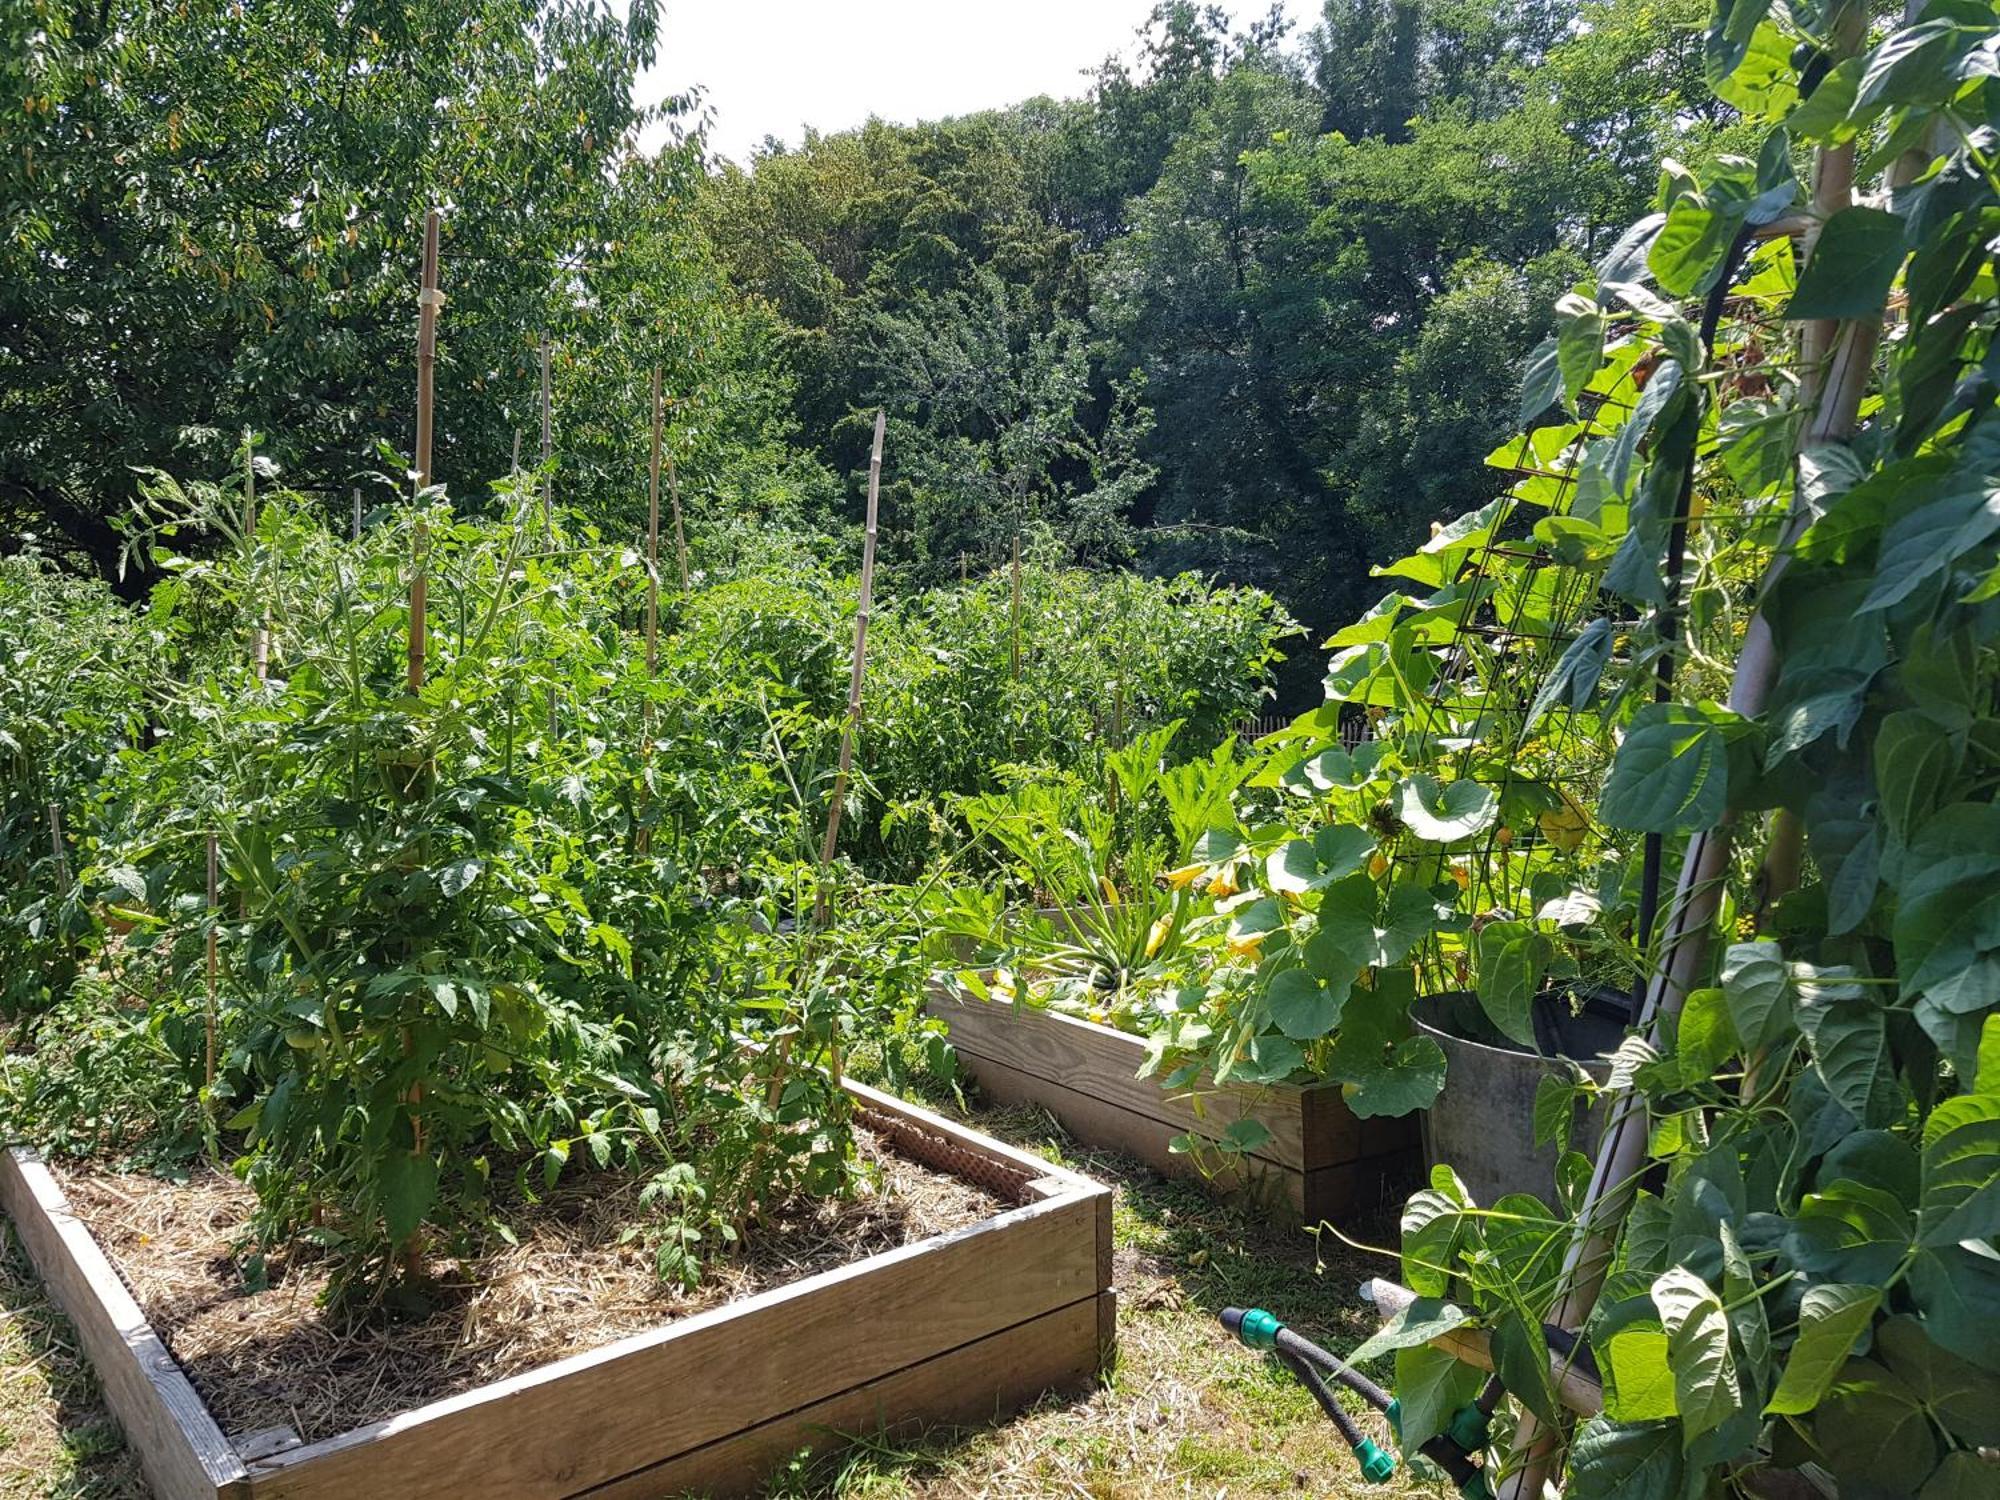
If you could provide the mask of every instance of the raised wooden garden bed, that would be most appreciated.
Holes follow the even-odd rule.
[[[1170,1175],[1199,1178],[1225,1192],[1252,1199],[1311,1224],[1368,1214],[1399,1197],[1421,1168],[1416,1119],[1358,1119],[1345,1107],[1338,1087],[1234,1086],[1171,1092],[1136,1076],[1145,1059],[1145,1042],[1126,1033],[1052,1011],[979,1000],[945,979],[929,989],[930,1012],[946,1021],[963,1068],[987,1094],[1000,1102],[1035,1105],[1048,1111],[1081,1142],[1124,1152]],[[1200,1162],[1169,1148],[1174,1138],[1189,1133],[1213,1141],[1234,1121],[1247,1116],[1264,1124],[1271,1138],[1254,1153],[1233,1157],[1205,1150]]]
[[[391,1500],[475,1496],[482,1500],[633,1500],[686,1493],[739,1494],[798,1451],[913,1424],[982,1422],[1003,1415],[1048,1390],[1089,1388],[1110,1355],[1114,1336],[1109,1189],[876,1091],[853,1085],[864,1123],[911,1156],[1018,1205],[969,1228],[910,1244],[306,1446],[284,1431],[224,1434],[42,1162],[22,1148],[0,1155],[0,1199],[43,1279],[72,1321],[158,1500]]]

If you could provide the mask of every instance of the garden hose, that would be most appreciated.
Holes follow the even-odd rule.
[[[1386,1416],[1400,1443],[1400,1404],[1387,1391],[1321,1347],[1291,1330],[1267,1310],[1224,1308],[1219,1319],[1247,1348],[1272,1352],[1299,1379],[1354,1450],[1364,1478],[1373,1483],[1384,1483],[1395,1471],[1395,1459],[1359,1431],[1326,1384],[1326,1376],[1332,1376]],[[1454,1413],[1445,1431],[1420,1444],[1418,1451],[1445,1472],[1466,1500],[1491,1500],[1483,1472],[1473,1457],[1486,1447],[1491,1408],[1484,1405],[1485,1391],[1479,1401],[1468,1403]]]
[[[1220,1316],[1225,1327],[1250,1349],[1274,1352],[1287,1369],[1303,1384],[1352,1449],[1363,1477],[1368,1483],[1383,1484],[1396,1472],[1396,1459],[1363,1433],[1351,1417],[1339,1406],[1336,1396],[1326,1383],[1325,1374],[1330,1373],[1380,1411],[1386,1412],[1393,1401],[1385,1391],[1314,1344],[1291,1331],[1273,1315],[1261,1309],[1224,1308]]]

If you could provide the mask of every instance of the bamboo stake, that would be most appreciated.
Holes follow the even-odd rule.
[[[442,300],[438,287],[439,213],[434,207],[427,214],[424,240],[417,365],[418,384],[415,465],[419,492],[431,485],[434,420],[434,384],[437,310]],[[411,694],[419,693],[425,682],[427,637],[427,531],[419,517],[413,547],[413,573],[410,587],[406,685]]]
[[[208,915],[208,929],[206,937],[206,995],[205,1000],[206,1082],[208,1089],[212,1091],[216,1076],[217,1032],[217,999],[219,964],[217,921],[219,897],[218,836],[211,830],[206,838],[206,888]]]
[[[1595,1303],[1647,1149],[1646,1108],[1637,1091],[1629,1087],[1613,1094],[1611,1112],[1561,1272],[1553,1321],[1566,1330],[1580,1329]],[[1726,878],[1733,830],[1727,820],[1691,837],[1637,1022],[1655,1044],[1706,970],[1708,946]],[[1846,438],[1852,431],[1882,331],[1879,312],[1874,318],[1808,324],[1801,332],[1802,350],[1824,352],[1804,393],[1814,413],[1802,429],[1797,450]],[[1726,706],[1746,718],[1760,714],[1776,681],[1780,663],[1772,627],[1760,604],[1748,620]],[[1549,1470],[1559,1455],[1563,1436],[1522,1411],[1499,1500],[1540,1500]],[[1819,150],[1816,157],[1813,224],[1822,223],[1851,202],[1854,162],[1852,144]],[[1756,596],[1767,600],[1788,565],[1792,547],[1811,520],[1796,483],[1790,513]],[[1832,31],[1842,56],[1856,52],[1865,37],[1866,13],[1851,0],[1834,17]]]
[[[436,314],[443,300],[438,288],[439,212],[433,207],[426,219],[419,326],[416,464],[419,491],[429,488],[432,478]],[[411,584],[407,687],[412,696],[421,692],[426,668],[427,532],[420,517],[414,540],[415,568]],[[424,1093],[422,1082],[412,1082],[406,1097],[411,1119],[413,1156],[425,1154],[426,1136],[421,1109]],[[422,1235],[414,1234],[398,1251],[406,1272],[413,1276],[421,1269]],[[414,1041],[407,1026],[400,1037],[406,1058],[414,1053]]]
[[[687,549],[685,540],[676,466],[670,456],[665,459],[668,479],[681,593],[686,594],[690,587],[690,578]]]
[[[540,402],[541,436],[540,462],[543,472],[543,514],[545,547],[552,539],[552,474],[551,470],[552,444],[551,346],[545,330],[540,337]]]
[[[655,675],[657,664],[658,566],[660,499],[664,419],[661,370],[655,366],[652,377],[652,411],[647,548],[648,577],[645,634],[647,673],[649,680]],[[682,560],[682,588],[686,587],[685,564]],[[678,507],[676,503],[675,518],[678,533]]]
[[[361,489],[357,486],[351,489],[352,515],[352,540],[358,541],[361,535],[363,511]]]
[[[541,436],[540,464],[543,474],[542,491],[545,550],[553,546],[552,511],[552,350],[545,329],[540,336],[540,402]],[[548,738],[555,739],[557,725],[557,693],[552,682],[546,690],[546,717]]]
[[[641,705],[641,765],[649,770],[652,748],[652,703],[649,689],[657,674],[657,638],[659,587],[660,484],[663,440],[663,406],[660,370],[655,366],[652,377],[652,408],[648,519],[646,543],[647,580],[644,628],[646,674],[649,690]],[[650,850],[650,828],[642,824],[635,830],[634,847],[643,854]],[[642,783],[639,805],[642,812],[648,799]]]
[[[61,811],[58,803],[52,801],[46,805],[58,892],[66,891],[71,881],[63,830]]]
[[[1603,1405],[1602,1385],[1568,1356],[1551,1348],[1548,1357],[1550,1384],[1560,1402],[1569,1410],[1587,1418],[1601,1413]],[[1492,1371],[1495,1367],[1489,1331],[1460,1326],[1429,1340],[1431,1345],[1478,1369]],[[1417,1300],[1415,1292],[1397,1283],[1378,1278],[1365,1282],[1360,1289],[1362,1299],[1372,1305],[1377,1316],[1386,1319],[1409,1309]]]
[[[816,928],[825,928],[830,917],[828,875],[836,853],[842,810],[849,783],[862,713],[867,636],[872,610],[872,594],[878,530],[878,509],[886,414],[878,407],[871,450],[862,565],[847,707],[824,840],[821,848],[814,918]],[[829,1020],[829,1067],[836,1085],[843,1077],[843,1057],[839,1019],[836,1011]]]
[[[1010,631],[1010,674],[1013,680],[1018,681],[1021,674],[1021,660],[1020,641],[1022,606],[1022,581],[1020,547],[1020,536],[1018,530],[1014,535],[1012,549]]]
[[[861,719],[867,631],[871,616],[873,579],[877,538],[878,502],[886,415],[878,408],[871,453],[862,566],[848,700],[828,820],[820,857],[820,880],[815,907],[815,925],[825,927],[829,914],[825,878],[834,858],[845,796],[850,780],[855,744]]]
[[[253,571],[253,588],[259,586],[261,569],[256,568],[256,539],[257,517],[254,445],[251,432],[247,428],[244,437],[245,467],[244,529],[245,545],[250,551]],[[252,663],[254,676],[259,683],[267,680],[269,648],[269,607],[260,599],[256,607],[259,612],[252,633]]]
[[[871,613],[880,477],[886,414],[878,408],[871,454],[862,569],[859,586],[855,642],[851,665],[849,697],[827,825],[817,869],[813,921],[815,930],[825,926],[830,916],[826,879],[834,855],[861,714],[867,628]],[[792,1036],[781,1036],[775,1049],[776,1061],[767,1085],[767,1107],[775,1112],[781,1100],[791,1054]],[[831,1026],[829,1065],[836,1084],[842,1078],[843,1064],[837,1015]]]

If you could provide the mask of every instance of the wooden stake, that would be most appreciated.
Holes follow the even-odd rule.
[[[244,525],[245,544],[253,561],[253,588],[260,588],[261,578],[255,564],[257,544],[256,539],[257,518],[256,483],[252,435],[247,428],[244,435],[245,464]],[[268,678],[269,636],[269,609],[260,599],[254,607],[258,610],[257,622],[253,627],[251,652],[254,677],[261,683]]]
[[[206,886],[208,917],[208,929],[206,941],[206,995],[205,1012],[206,1066],[205,1072],[207,1087],[212,1090],[216,1076],[217,1032],[217,1000],[219,965],[217,922],[219,899],[218,835],[211,830],[206,839]]]
[[[60,805],[52,801],[47,806],[47,814],[50,831],[58,892],[66,891],[70,883],[70,874],[64,838]]]
[[[647,676],[650,682],[657,671],[658,555],[661,476],[664,420],[661,370],[656,366],[652,374],[652,411],[647,552],[648,576],[645,633]],[[681,587],[686,588],[685,566],[683,561]],[[678,507],[676,503],[675,516],[678,535]]]
[[[443,298],[438,290],[439,212],[432,208],[426,218],[419,328],[416,465],[419,490],[428,488],[432,479],[432,457],[436,315]],[[417,525],[414,545],[415,567],[411,584],[407,688],[413,696],[423,689],[426,668],[427,534],[421,518]],[[414,1156],[426,1154],[426,1134],[420,1108],[425,1093],[420,1082],[411,1084],[406,1097],[411,1117]],[[397,1249],[406,1273],[414,1277],[422,1268],[422,1237],[419,1232]],[[401,1038],[405,1056],[414,1052],[413,1037],[406,1026]]]
[[[439,213],[434,207],[427,213],[424,242],[417,367],[418,378],[415,464],[419,491],[430,487],[432,476],[436,318],[441,298],[438,287]],[[413,549],[414,568],[410,587],[407,665],[407,688],[412,695],[421,691],[426,675],[427,534],[421,518],[417,525]]]
[[[1018,681],[1021,674],[1021,658],[1020,641],[1022,606],[1022,582],[1019,531],[1013,538],[1011,580],[1012,593],[1010,623],[1010,672],[1013,680]]]
[[[651,442],[649,467],[648,518],[645,547],[647,576],[644,630],[646,675],[649,688],[657,674],[657,639],[659,584],[660,485],[663,438],[663,404],[660,369],[656,366],[652,375]],[[650,692],[641,704],[641,768],[649,768],[652,748],[652,705]],[[634,832],[634,849],[642,854],[650,851],[650,828],[641,822]],[[647,803],[646,787],[641,785],[637,809],[642,815]]]
[[[867,632],[872,610],[872,591],[878,528],[878,508],[886,413],[878,408],[871,452],[863,554],[848,701],[825,836],[821,847],[819,879],[815,905],[815,925],[824,928],[830,916],[827,877],[835,855],[843,805],[851,775],[855,746],[862,714]],[[832,1072],[837,1083],[842,1073],[840,1036],[837,1016],[832,1022],[830,1050]]]
[[[363,512],[361,489],[357,486],[351,490],[352,512],[352,540],[358,541],[361,535]]]
[[[831,916],[826,879],[836,850],[844,800],[851,775],[854,749],[861,716],[867,629],[872,609],[872,586],[876,543],[880,478],[886,414],[878,408],[871,451],[869,484],[865,524],[863,561],[858,594],[856,628],[850,675],[850,688],[832,796],[816,875],[813,920],[815,930],[824,927]],[[791,1054],[791,1035],[781,1037],[775,1049],[776,1061],[767,1085],[767,1107],[775,1112],[781,1100]],[[837,1016],[830,1026],[829,1066],[837,1084],[844,1069]]]
[[[550,468],[552,453],[552,350],[546,331],[540,336],[540,400],[541,438],[540,461],[543,472],[543,514],[545,547],[552,540],[552,474]]]
[[[540,336],[540,390],[542,494],[545,550],[553,546],[552,513],[552,352],[548,336],[545,329]],[[557,694],[552,682],[546,692],[546,719],[548,736],[552,741],[556,734]]]
[[[666,470],[668,478],[681,593],[686,594],[690,586],[688,556],[684,534],[676,466],[670,456],[666,460]]]

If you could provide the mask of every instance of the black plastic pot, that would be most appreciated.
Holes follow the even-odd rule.
[[[1603,1107],[1575,1111],[1569,1141],[1536,1146],[1534,1139],[1534,1103],[1540,1080],[1554,1072],[1565,1072],[1564,1057],[1580,1065],[1601,1084],[1610,1076],[1608,1056],[1626,1035],[1627,997],[1610,992],[1591,994],[1576,1005],[1568,994],[1549,995],[1536,1003],[1535,1027],[1543,1052],[1530,1052],[1496,1032],[1470,991],[1455,991],[1419,998],[1411,1009],[1417,1027],[1441,1046],[1447,1059],[1445,1087],[1423,1119],[1423,1139],[1428,1164],[1447,1163],[1457,1172],[1478,1204],[1490,1205],[1509,1192],[1526,1192],[1553,1206],[1555,1199],[1555,1171],[1563,1143],[1590,1156],[1605,1122]]]

